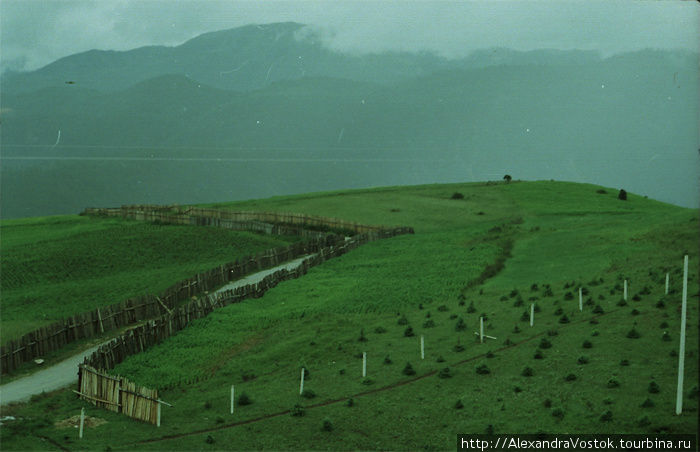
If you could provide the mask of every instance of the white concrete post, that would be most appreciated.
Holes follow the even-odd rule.
[[[534,303],[531,304],[530,313],[530,326],[532,327],[534,324]]]
[[[300,396],[303,392],[304,382],[304,368],[302,368],[301,371],[300,388],[299,392]]]
[[[81,408],[80,420],[79,433],[79,438],[81,439],[83,438],[84,418],[85,417],[84,412],[84,408]]]
[[[362,377],[365,378],[366,376],[366,352],[363,352],[363,362],[362,373]]]
[[[627,281],[625,278],[624,283],[624,295],[623,297],[626,302],[627,298]]]
[[[480,317],[480,342],[483,343],[484,332],[483,321],[483,317]]]
[[[424,359],[424,335],[421,335],[420,340],[421,360],[422,359]]]
[[[679,352],[678,381],[677,389],[676,412],[678,416],[682,411],[683,393],[684,356],[685,350],[686,322],[687,294],[687,283],[688,261],[688,255],[685,255],[684,260],[684,270],[683,283],[682,302],[680,339]]]
[[[665,286],[665,295],[668,295],[669,289],[669,274],[668,271],[666,275]]]
[[[582,289],[580,286],[579,291],[579,310],[582,311],[582,307],[583,303],[582,298]]]
[[[161,403],[157,403],[157,427],[160,427],[161,425]]]

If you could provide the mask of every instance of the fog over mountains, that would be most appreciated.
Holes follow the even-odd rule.
[[[698,55],[687,51],[648,50],[602,58],[595,52],[548,50],[518,52],[506,49],[485,49],[462,59],[449,60],[430,54],[393,53],[354,55],[329,50],[312,30],[297,23],[279,23],[206,33],[176,47],[151,46],[124,52],[95,50],[66,57],[33,72],[2,74],[2,214],[3,218],[76,212],[87,206],[135,203],[195,203],[368,186],[499,179],[507,172],[517,179],[555,179],[597,183],[627,190],[688,207],[698,207]]]

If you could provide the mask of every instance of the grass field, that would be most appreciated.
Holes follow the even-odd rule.
[[[294,239],[287,237],[272,237],[245,232],[187,226],[158,225],[113,218],[109,219],[74,216],[60,216],[2,221],[0,225],[0,233],[2,237],[2,275],[0,289],[2,293],[2,343],[42,326],[71,315],[122,301],[130,297],[147,294],[157,294],[177,281],[252,253],[287,244]]]
[[[232,209],[289,211],[343,218],[365,223],[414,226],[416,234],[374,242],[310,270],[305,277],[280,284],[262,297],[220,309],[147,352],[131,357],[113,371],[146,386],[160,388],[160,397],[175,406],[163,408],[163,426],[159,428],[91,407],[67,391],[38,397],[29,404],[2,410],[25,420],[2,427],[3,450],[64,447],[97,450],[335,449],[452,450],[458,433],[694,433],[698,422],[698,303],[689,302],[683,415],[674,415],[682,257],[690,254],[689,301],[698,299],[698,213],[629,194],[628,201],[618,201],[616,191],[591,185],[554,182],[514,182],[510,184],[469,184],[390,188],[278,198],[222,205]],[[88,430],[80,443],[74,431],[53,427],[53,423],[76,414],[81,408],[108,422]],[[252,401],[229,414],[229,393],[232,383]],[[300,368],[309,369],[305,382],[308,398],[298,395]],[[493,337],[480,344],[475,334],[484,316],[486,334]],[[537,305],[534,327],[529,327],[529,304]],[[664,295],[665,272],[671,276],[671,294]],[[362,353],[367,352],[367,378],[362,378]],[[578,307],[578,287],[584,287],[583,312]],[[622,303],[624,279],[629,283],[629,299]],[[425,337],[425,359],[420,358],[420,335]],[[465,198],[451,199],[455,191]]]

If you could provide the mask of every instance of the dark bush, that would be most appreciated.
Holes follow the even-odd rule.
[[[462,403],[461,399],[458,399],[455,404],[454,407],[456,409],[463,409],[464,407],[463,403]]]
[[[550,408],[552,404],[552,401],[549,399],[545,399],[543,403],[544,407],[546,408]]]
[[[303,397],[309,399],[315,398],[316,396],[315,392],[309,389],[304,389],[301,395]]]
[[[365,378],[362,380],[362,384],[365,385],[370,385],[374,384],[374,380],[373,380],[370,378]]]
[[[488,351],[486,355],[485,356],[485,357],[491,359],[489,358],[494,358],[495,356],[495,355],[492,351]]]
[[[589,349],[593,347],[593,345],[590,341],[586,340],[585,340],[582,345],[583,348]]]
[[[601,194],[607,194],[607,191],[603,189],[598,189],[597,191],[596,189],[596,193]]]
[[[542,338],[540,342],[539,347],[542,349],[546,349],[551,348],[552,345],[550,341],[545,338]]]
[[[620,299],[616,304],[618,306],[623,307],[627,305],[627,303],[624,299]]]
[[[534,355],[534,359],[542,359],[544,358],[543,353],[539,350],[537,350]]]
[[[333,426],[331,421],[330,420],[326,418],[322,422],[321,430],[324,431],[329,432],[333,430]]]
[[[565,293],[564,298],[566,300],[573,300],[574,296],[572,292],[571,293],[570,291]]]
[[[670,334],[666,331],[664,331],[662,335],[662,340],[665,341],[670,341],[672,340]]]
[[[205,442],[208,444],[213,444],[215,443],[215,439],[211,435],[207,435]]]
[[[620,386],[620,384],[618,380],[614,378],[610,378],[612,379],[608,380],[607,385],[608,388],[616,388]]]
[[[378,326],[380,327],[376,327],[374,331],[377,334],[382,334],[387,332],[387,331],[384,327]]]
[[[550,337],[553,337],[558,336],[558,331],[554,329],[547,331],[547,335]]]
[[[358,341],[362,342],[366,342],[367,340],[367,339],[364,334],[364,329],[361,329],[361,333],[358,339]]]
[[[464,199],[464,195],[463,194],[458,192],[454,192],[451,197],[450,199],[456,200],[463,199]]]
[[[524,305],[524,300],[521,298],[519,296],[513,304],[514,307],[520,307]]]
[[[411,362],[407,362],[402,372],[403,374],[408,376],[415,375],[416,373],[411,364],[409,363]]]
[[[570,322],[570,321],[567,315],[565,314],[559,319],[559,323],[565,324]]]
[[[411,328],[410,326],[405,329],[404,334],[405,337],[410,337],[414,336],[414,333],[412,327]]]
[[[520,328],[516,325],[515,326],[513,330],[513,334],[514,333],[516,334],[521,332]]]
[[[575,374],[571,373],[565,376],[565,381],[574,381],[578,378],[577,377]]]
[[[623,200],[627,200],[627,193],[624,189],[620,189],[619,193],[618,194],[618,199]]]
[[[295,417],[301,417],[305,415],[305,411],[304,407],[299,404],[295,404],[291,411],[291,415]]]
[[[442,379],[449,378],[453,377],[452,376],[449,366],[445,368],[441,369],[439,373],[438,372],[438,377]]]
[[[630,362],[628,361],[630,360],[624,359],[620,361],[620,366],[626,367],[624,366],[629,366]]]
[[[555,309],[554,315],[557,315],[558,316],[563,314],[563,308],[559,307],[556,311]]]
[[[514,392],[517,393],[518,393],[522,392],[522,388],[518,387],[520,386],[515,386],[514,388]]]
[[[239,395],[238,400],[238,405],[243,406],[252,404],[252,399],[244,392],[243,392]]]
[[[525,367],[522,372],[521,375],[527,377],[533,376],[534,374],[534,373],[533,369],[529,367]]]
[[[607,410],[601,415],[600,420],[602,422],[608,422],[612,421],[613,417],[612,412],[609,410]]]
[[[604,312],[603,308],[599,305],[601,304],[596,304],[595,308],[593,309],[593,313],[596,314],[603,314]]]
[[[434,319],[429,319],[423,323],[423,328],[431,328],[435,327],[435,322],[432,320]]]
[[[585,364],[589,363],[589,359],[587,356],[583,355],[579,357],[577,361],[579,365],[580,364]]]
[[[490,369],[484,364],[482,364],[476,367],[476,373],[481,374],[488,374],[490,373]]]
[[[640,333],[634,328],[627,333],[626,337],[636,339],[641,337]]]
[[[355,399],[351,398],[347,400],[346,405],[348,407],[353,407],[354,405],[354,400]]]
[[[648,386],[648,392],[651,393],[656,393],[660,392],[660,389],[658,385],[655,381],[651,381]]]
[[[669,324],[665,321],[660,324],[660,328],[668,328],[669,326]]]
[[[408,319],[407,319],[404,314],[398,321],[398,325],[407,325],[408,323]]]
[[[560,420],[563,419],[564,415],[564,411],[558,408],[552,411],[552,416]]]
[[[649,398],[646,398],[646,399],[640,406],[644,408],[649,408],[654,406],[655,405],[653,401]]]
[[[643,416],[637,421],[637,425],[640,427],[646,427],[650,425],[651,423],[651,422],[648,417],[649,416]]]
[[[441,355],[439,355],[436,360],[436,362],[440,363],[445,362],[445,360],[443,356]]]
[[[464,331],[466,328],[466,324],[462,318],[460,316],[455,326],[455,331]]]
[[[392,361],[389,355],[387,355],[384,359],[383,363],[386,365],[392,364]]]
[[[456,352],[462,352],[466,349],[465,348],[464,346],[460,344],[456,344],[453,348],[453,351]]]

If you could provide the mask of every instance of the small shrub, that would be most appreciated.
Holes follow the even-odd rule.
[[[616,304],[618,306],[623,307],[627,305],[627,303],[624,299],[620,299]]]
[[[539,288],[537,283],[533,283],[530,287],[530,289],[533,293],[534,292],[539,290]]]
[[[353,407],[354,405],[354,400],[355,399],[351,398],[347,400],[345,405],[348,407]]]
[[[374,384],[374,380],[373,380],[370,378],[366,378],[362,380],[362,384],[365,385],[370,385]]]
[[[515,298],[519,293],[520,292],[516,289],[514,289],[510,292],[509,297],[511,298]]]
[[[517,393],[518,393],[522,392],[522,388],[518,387],[520,386],[515,386],[514,388],[514,392]]]
[[[514,307],[520,307],[524,305],[524,300],[522,298],[518,298],[513,304]]]
[[[455,200],[465,199],[463,194],[458,192],[454,192],[451,197],[450,199]]]
[[[563,309],[561,307],[556,310],[555,309],[554,315],[557,315],[558,316],[563,314]]]
[[[291,411],[291,415],[295,417],[301,417],[305,415],[305,411],[304,407],[299,404],[295,404]]]
[[[631,311],[631,315],[635,316],[640,314],[640,311],[636,309],[634,309]]]
[[[564,411],[558,408],[552,411],[552,416],[560,420],[563,419],[564,415]]]
[[[607,385],[608,388],[616,388],[620,386],[620,384],[618,380],[614,378],[610,378],[612,379],[608,380]]]
[[[522,372],[521,375],[525,377],[530,377],[534,375],[534,373],[533,369],[529,367],[525,367]]]
[[[568,300],[572,300],[574,299],[574,295],[573,293],[569,291],[570,292],[566,292],[564,296],[564,299],[568,301]]]
[[[660,299],[655,305],[656,308],[663,309],[667,306],[666,305],[663,299]]]
[[[641,300],[641,296],[639,294],[635,294],[632,298],[633,301],[639,301]]]
[[[415,375],[416,373],[411,364],[409,363],[411,362],[407,362],[402,372],[403,374],[408,376]]]
[[[612,421],[613,417],[612,412],[609,410],[607,410],[601,415],[600,420],[602,422],[608,422]]]
[[[490,369],[484,364],[482,364],[476,367],[476,373],[479,374],[490,374]]]
[[[463,319],[460,316],[455,326],[455,331],[464,331],[466,328],[466,324]]]
[[[455,404],[454,407],[456,409],[463,409],[464,407],[463,403],[462,403],[461,399],[458,399]]]
[[[489,435],[493,435],[494,433],[494,427],[492,424],[488,424],[485,430],[485,434]]]
[[[558,336],[558,331],[553,329],[547,331],[547,334],[549,337],[553,337]]]
[[[435,323],[433,319],[429,319],[423,323],[423,328],[431,328],[435,327]]]
[[[648,386],[648,392],[651,393],[659,393],[660,391],[659,385],[654,381],[651,381]]]
[[[448,311],[448,307],[447,306],[443,304],[438,307],[437,310],[441,312],[445,312]]]
[[[504,343],[505,346],[509,346],[513,344],[513,342],[509,339],[511,338],[507,338],[504,342]]]
[[[649,398],[646,398],[646,399],[640,406],[644,408],[650,408],[654,406],[655,405],[653,401]]]
[[[567,315],[565,314],[559,319],[559,323],[565,324],[570,322],[570,321]]]
[[[383,361],[383,364],[387,365],[392,364],[393,361],[391,359],[389,355],[385,356],[385,357]]]
[[[358,339],[359,342],[366,342],[367,340],[364,333],[364,329],[361,329],[361,333]]]
[[[626,367],[624,366],[629,366],[630,362],[628,361],[630,360],[624,359],[620,361],[620,366]]]
[[[211,409],[212,405],[211,401],[207,400],[206,402],[205,400],[204,407],[206,409]]]
[[[549,399],[545,399],[543,403],[544,407],[546,408],[550,408],[552,404],[552,401]]]
[[[593,318],[589,321],[589,324],[591,324],[595,325],[599,323],[597,319]]]
[[[626,337],[634,339],[640,338],[641,336],[639,332],[634,328],[627,333]]]
[[[543,293],[543,296],[546,297],[553,297],[554,295],[552,290],[551,287],[547,287]]]
[[[590,341],[586,340],[585,340],[582,345],[583,348],[589,349],[593,347],[593,345]]]
[[[500,297],[499,301],[507,301],[508,299],[509,298],[505,295],[504,295]]]
[[[449,378],[453,377],[452,376],[449,366],[445,368],[441,369],[439,373],[438,372],[438,377],[442,379]]]
[[[640,427],[646,427],[650,425],[651,423],[651,422],[648,417],[649,416],[643,416],[637,421],[637,425]]]
[[[593,309],[593,313],[596,314],[603,314],[604,312],[603,308],[599,305],[601,304],[596,304],[595,308]]]
[[[542,354],[541,350],[537,350],[534,355],[534,359],[544,359],[543,352]]]
[[[329,432],[333,430],[333,426],[331,421],[330,420],[326,418],[322,422],[321,430],[324,431]]]
[[[464,346],[460,344],[456,344],[453,348],[453,351],[456,352],[462,352],[466,349],[465,348]]]
[[[596,189],[596,193],[601,194],[607,194],[607,191],[603,189],[598,189],[597,191]]]
[[[449,317],[450,320],[453,320],[457,318],[458,317],[457,314],[451,314]]]
[[[410,326],[406,328],[404,332],[404,337],[413,337],[414,335],[414,333],[412,327],[410,327]]]
[[[304,389],[301,395],[303,397],[309,399],[315,398],[316,396],[315,392],[309,389]]]
[[[458,304],[459,306],[463,306],[465,305],[465,301],[464,300],[460,300]]]
[[[407,319],[404,314],[397,322],[398,325],[407,325],[408,323],[408,319]]]
[[[619,193],[618,194],[618,199],[623,201],[627,200],[627,193],[624,189],[620,189]]]
[[[672,340],[670,334],[666,331],[664,331],[662,335],[662,340],[665,341],[670,341]]]
[[[445,360],[443,356],[441,355],[439,355],[436,360],[436,362],[440,363],[445,362]]]
[[[215,439],[211,435],[207,435],[205,442],[208,444],[213,444],[215,443]]]
[[[239,395],[238,400],[238,404],[239,406],[243,406],[252,404],[252,399],[244,392],[243,392]]]
[[[542,338],[539,345],[539,348],[544,349],[552,348],[551,347],[552,345],[550,341],[545,338]]]
[[[516,324],[513,329],[513,333],[516,334],[521,332],[520,328],[519,328]]]
[[[665,321],[660,324],[660,328],[665,329],[663,328],[668,328],[669,326],[669,324]]]
[[[596,337],[600,334],[599,333],[597,330],[594,330],[591,334],[591,336]]]
[[[574,381],[578,378],[577,377],[575,374],[571,373],[565,376],[565,381]]]
[[[604,400],[603,398],[603,403],[606,405],[611,405],[615,402],[613,400],[609,398],[605,398]]]
[[[387,331],[384,327],[378,326],[380,327],[376,327],[374,331],[377,334],[382,334],[387,332]]]
[[[579,365],[580,364],[585,364],[589,363],[589,359],[587,356],[583,355],[579,357],[577,361]]]
[[[344,368],[339,370],[339,375],[345,375],[346,371]]]
[[[219,424],[224,423],[224,418],[220,416],[217,416],[215,420],[216,423]]]
[[[530,314],[529,311],[524,311],[520,318],[520,321],[527,322],[529,322],[530,318]]]

